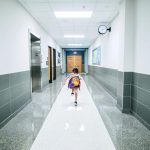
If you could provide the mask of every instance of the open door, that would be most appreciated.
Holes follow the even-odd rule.
[[[48,47],[48,73],[49,83],[52,83],[52,48],[50,47]]]

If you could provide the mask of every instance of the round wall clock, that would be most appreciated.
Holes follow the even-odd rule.
[[[98,32],[101,34],[105,34],[107,31],[107,27],[104,25],[100,25],[98,29]]]

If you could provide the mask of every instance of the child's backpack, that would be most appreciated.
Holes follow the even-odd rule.
[[[68,86],[68,88],[70,88],[80,87],[80,80],[78,76],[74,76],[76,77],[72,77],[69,81]]]

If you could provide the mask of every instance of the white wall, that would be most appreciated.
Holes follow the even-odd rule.
[[[135,33],[134,37],[135,41],[134,52],[134,71],[139,73],[150,74],[150,39],[150,0],[136,0],[135,11]]]
[[[0,3],[0,44],[0,74],[4,74],[22,71],[29,70],[29,65],[30,67],[29,60],[30,56],[29,53],[29,40],[28,31],[30,28],[30,31],[41,38],[41,42],[42,62],[42,68],[47,67],[46,64],[47,57],[48,53],[48,45],[55,48],[56,50],[61,51],[60,47],[56,44],[48,34],[29,14],[16,0],[1,0]]]
[[[123,37],[124,35],[124,40],[121,41],[124,42],[124,50],[122,47],[123,53],[122,57],[123,59],[123,63],[121,67],[117,69],[125,72],[129,72],[133,71],[133,57],[134,53],[133,55],[134,47],[134,22],[135,24],[134,17],[134,7],[135,1],[133,0],[126,0],[126,1],[124,0],[124,1],[121,6],[124,9],[120,10],[120,14],[123,10],[124,12],[124,17],[122,17],[124,21],[124,27],[123,25],[124,30]]]
[[[92,65],[92,50],[100,45],[102,50],[101,67],[111,68],[113,69],[117,69],[120,71],[124,71],[125,69],[127,70],[132,68],[132,66],[129,67],[129,63],[130,65],[132,60],[133,62],[132,56],[134,55],[130,55],[131,53],[130,49],[126,46],[129,42],[130,44],[130,40],[132,37],[126,39],[125,33],[127,29],[128,30],[127,32],[131,29],[125,23],[126,19],[126,16],[128,20],[128,18],[126,15],[126,2],[125,0],[120,4],[119,13],[110,25],[112,29],[113,30],[109,33],[108,31],[106,35],[99,35],[99,38],[93,43],[89,49],[89,65]],[[131,58],[130,61],[125,61],[130,58],[129,57]],[[127,47],[128,51],[125,50]],[[130,22],[129,23],[130,25]]]
[[[116,68],[120,71],[133,71],[139,73],[150,74],[150,66],[149,68],[150,60],[150,34],[149,30],[150,26],[150,1],[148,0],[123,0],[120,6],[119,14],[116,19],[112,22],[111,26],[112,28],[112,32],[107,34],[103,36],[99,36],[99,38],[90,46],[89,51],[89,65],[92,65],[92,50],[97,47],[100,46],[102,47],[102,67],[115,68],[116,70]]]
[[[119,43],[118,60],[118,69],[119,71],[128,72],[133,71],[133,62],[134,40],[134,0],[124,0],[120,5],[119,14],[118,19],[119,17],[119,29]]]
[[[118,18],[119,22],[118,23],[119,39],[118,40],[119,44],[118,57],[118,69],[119,71],[123,71],[124,69],[124,57],[125,43],[124,44],[125,38],[125,1],[122,1],[122,3],[120,5],[119,13]]]
[[[92,50],[95,49],[95,48],[100,46],[101,48],[101,55],[102,53],[101,60],[101,67],[111,68],[116,69],[118,68],[118,59],[119,43],[119,27],[120,29],[119,21],[119,17],[116,17],[114,21],[112,22],[111,26],[112,30],[111,32],[107,32],[107,34],[103,35],[99,35],[99,36],[95,42],[91,45],[89,49],[88,55],[89,61],[88,59],[89,65],[92,65]]]

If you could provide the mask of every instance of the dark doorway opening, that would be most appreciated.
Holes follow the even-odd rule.
[[[56,51],[57,50],[53,49],[53,80],[56,80]]]
[[[48,71],[49,83],[52,83],[52,48],[50,47],[48,47]]]

